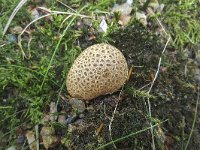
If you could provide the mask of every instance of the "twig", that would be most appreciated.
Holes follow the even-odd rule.
[[[150,94],[150,93],[155,82],[158,76],[162,60],[162,55],[163,55],[170,40],[170,36],[167,41],[163,50],[159,59],[159,61],[156,73],[152,82],[151,81],[151,85],[147,93]],[[155,150],[155,143],[154,139],[153,126],[151,120],[150,119],[150,122],[151,129],[150,132],[151,130],[152,140],[152,149]],[[148,109],[148,113],[150,118],[151,119],[152,114],[151,113],[151,104],[149,98],[150,97],[147,97]]]
[[[150,85],[151,83],[151,82],[147,84],[140,88],[139,90],[141,90]]]
[[[31,52],[30,45],[33,38],[32,38],[31,34],[29,34],[28,47],[28,57],[26,58],[30,59],[31,57]]]
[[[150,94],[150,93],[157,78],[159,73],[162,60],[162,57],[170,40],[171,40],[171,36],[165,31],[165,29],[159,19],[156,16],[156,19],[158,23],[162,29],[164,33],[165,33],[168,38],[167,42],[166,43],[159,59],[157,70],[153,80],[151,83],[151,85],[147,93]],[[149,122],[151,127],[150,132],[151,130],[152,140],[152,149],[154,150],[156,149],[155,146],[154,134],[153,129],[152,121],[150,120],[150,122]],[[150,97],[147,97],[148,109],[148,114],[150,119],[151,119],[152,116],[151,111],[151,104],[149,98]],[[147,10],[149,11],[153,14],[155,15],[155,13],[150,9]]]
[[[113,113],[113,114],[110,121],[109,128],[109,132],[111,140],[112,141],[113,141],[112,134],[112,122],[114,121],[114,117],[119,103],[119,99],[118,99],[114,110]],[[113,143],[114,148],[117,149],[116,145]]]
[[[9,18],[9,19],[5,27],[4,26],[3,35],[4,36],[11,22],[16,14],[19,10],[27,1],[28,0],[21,0],[13,11],[10,17]]]
[[[148,91],[148,95],[152,89],[153,85],[154,85],[155,81],[156,80],[159,73],[160,68],[162,60],[162,55],[163,55],[170,40],[170,36],[167,41],[161,54],[161,58],[160,56],[159,61],[156,73],[152,82],[151,81],[151,85]]]
[[[123,86],[119,94],[116,105],[115,106],[115,110],[114,108],[113,114],[110,121],[109,126],[109,130],[111,141],[113,141],[113,140],[112,137],[112,122],[114,121],[114,117],[116,113],[117,108],[119,103],[122,92],[122,91],[124,87],[125,86]],[[117,149],[116,144],[115,146],[114,141],[113,144],[113,145],[115,149]]]

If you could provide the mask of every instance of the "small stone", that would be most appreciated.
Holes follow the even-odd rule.
[[[39,18],[40,16],[40,15],[37,9],[35,8],[32,9],[30,6],[28,10],[31,15],[31,18],[34,20]]]
[[[78,112],[82,113],[85,109],[85,103],[83,101],[76,98],[71,98],[69,101],[69,103],[72,107],[74,110],[78,110]]]
[[[52,127],[42,127],[41,131],[40,135],[41,134],[43,142],[44,147],[47,149],[54,147],[57,143],[58,145],[58,138],[59,137],[55,136],[55,129]]]
[[[65,124],[66,116],[63,114],[62,114],[58,116],[58,122],[62,124]],[[63,111],[61,111],[61,113],[66,113]]]
[[[123,15],[130,15],[130,14],[132,10],[132,6],[128,3],[124,3],[120,5],[115,4],[117,5],[114,5],[114,6],[111,11],[112,13],[115,12],[120,12],[122,16]]]
[[[50,120],[50,116],[47,114],[45,114],[41,121],[42,124],[44,124]]]
[[[136,19],[140,21],[140,23],[142,23],[145,27],[147,24],[147,17],[144,12],[136,12]]]
[[[131,19],[131,16],[125,15],[121,15],[119,19],[118,23],[123,26],[127,26]]]
[[[17,136],[16,143],[19,144],[23,144],[26,138],[24,135],[21,134]]]
[[[45,127],[42,127],[41,131],[41,135],[47,136],[48,135],[54,135],[55,133],[55,129],[53,127],[49,127],[43,126]]]
[[[81,119],[85,117],[85,115],[83,114],[79,114],[79,118]]]
[[[17,37],[13,34],[8,34],[6,38],[8,43],[13,43],[17,42]]]
[[[70,124],[75,122],[78,118],[78,116],[77,115],[73,115],[73,116],[68,117],[65,122],[65,124]]]

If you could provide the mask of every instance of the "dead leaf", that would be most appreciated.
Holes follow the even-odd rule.
[[[170,145],[172,145],[174,141],[172,137],[170,136],[166,136],[165,142],[165,146],[166,150],[170,149]]]
[[[96,38],[96,36],[95,35],[91,35],[88,39],[89,41],[97,39]]]
[[[25,132],[27,133],[25,134],[28,141],[29,146],[31,150],[36,150],[37,149],[35,136],[34,133],[35,132],[28,130],[30,131]]]
[[[127,15],[121,15],[119,19],[118,23],[123,26],[127,26],[131,19],[131,16]]]

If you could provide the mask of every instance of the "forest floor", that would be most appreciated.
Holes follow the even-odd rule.
[[[200,60],[200,33],[199,12],[194,9],[198,9],[199,1],[183,2],[178,1],[161,3],[151,1],[128,3],[124,1],[117,1],[117,6],[113,0],[87,1],[69,1],[65,3],[60,1],[30,1],[21,6],[9,25],[7,30],[5,29],[8,19],[19,2],[10,0],[3,0],[0,5],[0,51],[0,149],[65,149],[76,150],[113,149],[162,149],[166,150],[173,149],[185,149],[200,150],[200,112],[198,108],[199,104]],[[67,92],[66,77],[69,70],[74,61],[81,52],[89,46],[98,43],[108,43],[121,50],[127,61],[129,69],[129,79],[120,91],[110,94],[100,96],[88,102],[71,98]]]

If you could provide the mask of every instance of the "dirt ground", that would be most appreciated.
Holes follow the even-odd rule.
[[[180,54],[175,52],[174,48],[168,48],[165,54],[158,78],[156,81],[150,94],[154,96],[150,100],[151,104],[152,118],[149,118],[147,111],[147,95],[133,92],[142,88],[144,91],[149,89],[149,84],[154,76],[157,69],[158,62],[162,51],[164,47],[164,44],[160,43],[157,35],[153,34],[142,27],[130,27],[124,30],[111,34],[113,40],[111,43],[123,52],[128,62],[129,67],[134,64],[133,73],[126,84],[122,93],[112,124],[112,139],[114,140],[140,130],[149,126],[149,120],[151,120],[153,124],[158,123],[167,119],[167,121],[155,128],[154,132],[155,138],[155,144],[158,149],[183,149],[190,134],[194,118],[197,97],[198,85],[197,85],[193,75],[189,73],[185,77],[185,67],[187,60],[181,58]],[[120,92],[117,92],[111,95],[101,96],[86,104],[87,110],[82,113],[84,117],[72,123],[72,130],[69,136],[70,142],[68,149],[94,149],[112,140],[111,139],[109,128],[110,121],[117,102]],[[115,143],[115,147],[112,143],[104,149],[151,149],[151,133],[149,129],[148,131],[144,132]],[[196,150],[200,149],[200,120],[197,118],[192,138],[188,147],[190,149]],[[95,132],[99,128],[102,123],[104,126],[97,136]],[[200,115],[198,111],[198,116]]]

